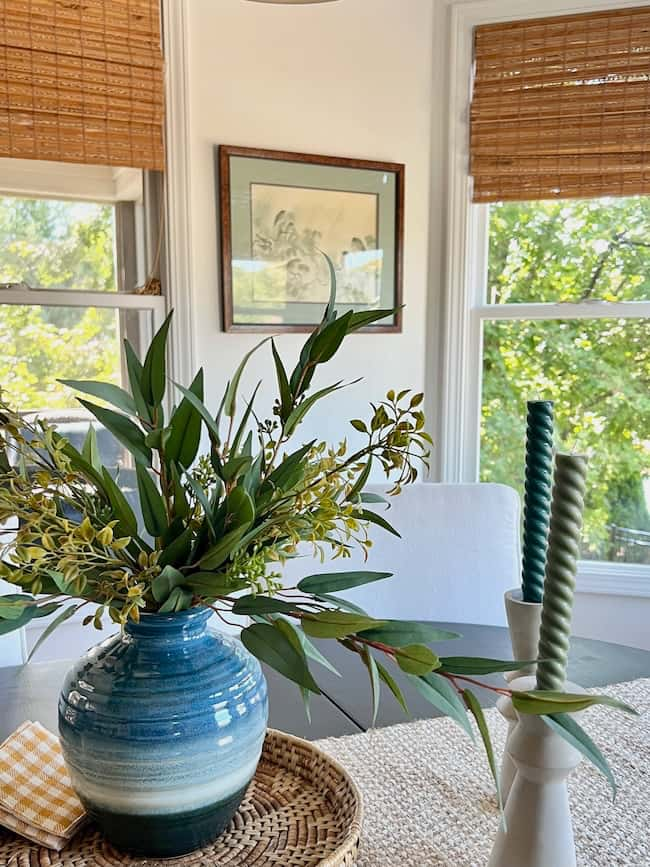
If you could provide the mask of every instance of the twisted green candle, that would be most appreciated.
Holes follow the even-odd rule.
[[[522,597],[524,602],[537,603],[542,602],[546,562],[551,502],[551,487],[553,464],[553,401],[528,401],[527,421],[525,485],[522,570]]]
[[[584,502],[587,463],[585,456],[556,454],[550,523],[550,527],[538,653],[540,661],[537,666],[537,688],[544,690],[561,690],[566,678],[566,670],[571,631],[571,622]]]

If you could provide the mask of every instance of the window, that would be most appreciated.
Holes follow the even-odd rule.
[[[571,16],[552,16],[562,5],[531,2],[524,12],[515,0],[487,0],[484,8],[455,5],[451,26],[453,72],[450,79],[450,162],[443,400],[439,438],[443,481],[502,481],[523,493],[526,400],[543,398],[555,401],[557,446],[589,455],[588,491],[578,589],[650,596],[650,155],[646,135],[650,88],[648,30],[650,7],[612,8],[611,0],[577,0]],[[473,88],[466,87],[470,70]]]
[[[112,170],[86,167],[46,166],[47,194],[42,196],[32,168],[24,175],[25,195],[18,195],[19,173],[9,160],[0,160],[0,184],[11,175],[11,195],[0,195],[0,345],[0,384],[4,401],[22,411],[38,413],[60,429],[77,447],[81,447],[92,416],[79,405],[74,391],[58,382],[62,379],[97,379],[123,385],[122,338],[128,338],[137,351],[145,347],[164,314],[164,299],[159,296],[135,294],[134,290],[144,282],[155,254],[158,210],[144,205],[141,170],[121,170],[121,185],[105,184]],[[127,463],[129,457],[95,421],[101,455],[109,467]],[[53,197],[53,177],[57,178],[68,196],[78,189],[85,199]],[[156,177],[150,174],[145,187],[151,191],[156,185]],[[130,191],[137,199],[110,201]],[[125,172],[132,175],[125,184]]]
[[[579,200],[513,202],[489,205],[486,296],[478,313],[482,326],[482,400],[480,460],[480,479],[510,484],[523,495],[522,447],[525,439],[525,407],[527,399],[554,399],[557,438],[562,448],[588,454],[589,466],[582,553],[583,559],[650,564],[650,304],[634,303],[650,301],[650,197]]]

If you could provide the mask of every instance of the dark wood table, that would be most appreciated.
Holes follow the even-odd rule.
[[[371,701],[367,672],[359,659],[334,642],[320,642],[321,649],[344,676],[339,678],[318,664],[312,663],[312,670],[324,693],[311,699],[311,724],[307,720],[297,687],[273,671],[266,668],[270,698],[270,726],[309,739],[358,733],[368,728],[371,721]],[[0,668],[0,742],[25,719],[37,720],[51,730],[57,730],[57,699],[65,674],[71,664],[67,661],[34,663],[21,667]],[[569,663],[569,678],[586,687],[599,686],[650,676],[650,652],[610,643],[574,638]],[[473,656],[507,659],[512,657],[508,633],[504,628],[462,624],[440,623],[442,628],[462,633],[462,639],[436,643],[435,649],[440,655]],[[377,725],[384,726],[405,721],[404,713],[384,688]],[[407,684],[402,683],[413,718],[436,717],[439,713]],[[487,706],[494,703],[493,693],[479,690],[482,703]],[[493,684],[504,684],[500,674],[492,677]]]

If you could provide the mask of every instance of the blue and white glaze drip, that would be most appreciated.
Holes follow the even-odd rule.
[[[261,753],[268,718],[267,687],[258,662],[238,642],[207,629],[210,610],[194,609],[170,615],[142,615],[140,624],[128,623],[123,635],[111,638],[94,648],[71,669],[66,678],[59,703],[59,727],[64,755],[74,787],[90,814],[115,846],[137,854],[168,857],[197,849],[222,832],[234,814],[254,773]]]

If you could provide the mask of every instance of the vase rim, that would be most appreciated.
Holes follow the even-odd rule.
[[[206,606],[200,605],[177,612],[141,612],[139,623],[129,620],[125,625],[125,632],[135,634],[162,630],[173,630],[187,628],[202,628],[213,612]]]

